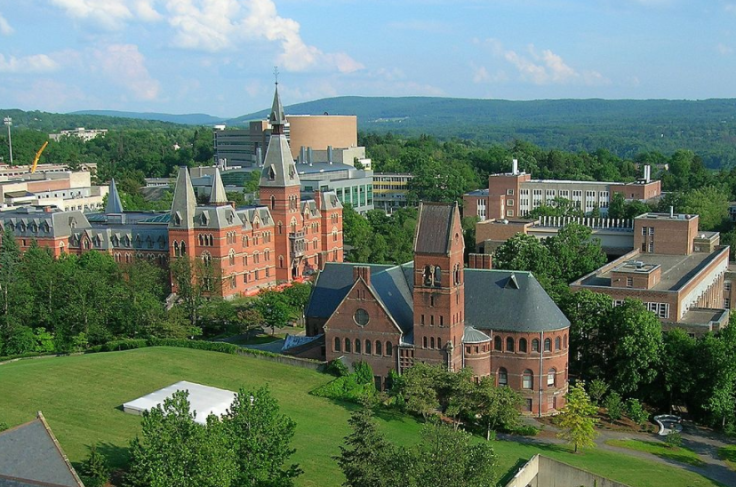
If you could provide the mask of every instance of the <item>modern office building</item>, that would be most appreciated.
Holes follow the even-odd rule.
[[[373,173],[374,206],[378,209],[381,209],[390,214],[395,209],[408,206],[409,181],[413,178],[413,175],[406,173]]]
[[[107,186],[92,186],[91,181],[91,175],[89,171],[72,172],[68,171],[58,171],[44,172],[38,171],[34,173],[24,172],[16,176],[0,176],[0,210],[5,211],[20,207],[32,205],[43,207],[53,207],[64,210],[96,211],[102,208],[103,200],[108,191]]]

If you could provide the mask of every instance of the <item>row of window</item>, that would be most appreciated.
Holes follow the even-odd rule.
[[[513,337],[506,337],[504,349],[504,341],[501,336],[495,336],[494,341],[494,351],[516,352],[515,346],[516,344]],[[567,334],[562,337],[555,337],[555,351],[559,351],[563,348],[567,350],[568,344]],[[523,353],[528,353],[528,343],[526,338],[520,338],[518,342],[518,352]],[[531,340],[531,352],[540,352],[540,340],[536,338]],[[543,343],[545,352],[552,352],[552,341],[550,338],[546,338]]]
[[[534,375],[532,370],[527,369],[523,372],[521,380],[521,389],[534,389]],[[509,386],[508,370],[502,367],[497,370],[497,385],[502,386]],[[547,387],[556,387],[556,381],[557,371],[554,367],[548,370],[546,377],[546,383]]]
[[[642,304],[644,304],[648,311],[655,313],[658,317],[664,319],[669,318],[669,303],[647,302]],[[625,300],[613,300],[613,306],[616,307],[624,304]]]
[[[338,337],[334,337],[333,351],[338,352],[362,354],[371,355],[384,356],[384,350],[383,343],[379,340],[372,341],[368,339],[362,340],[356,338],[354,341],[346,337],[344,341]],[[385,341],[385,356],[392,356],[393,352],[393,344],[389,341]]]

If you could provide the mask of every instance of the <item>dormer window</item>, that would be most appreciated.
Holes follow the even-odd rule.
[[[270,181],[274,181],[275,179],[275,172],[272,166],[270,166],[268,172],[268,178]]]
[[[202,213],[201,215],[200,222],[201,220],[201,225],[205,226],[209,224],[208,223],[209,219],[207,213]]]
[[[295,166],[292,163],[289,167],[289,175],[290,179],[294,179],[296,172]]]
[[[182,218],[180,212],[177,211],[174,215],[174,222],[175,226],[181,226],[182,222]]]
[[[234,220],[234,216],[233,212],[228,212],[227,216],[226,218],[229,224],[232,224]]]

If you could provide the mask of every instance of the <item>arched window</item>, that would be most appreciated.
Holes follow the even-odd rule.
[[[361,343],[360,339],[355,338],[355,353],[360,354],[361,352]]]
[[[271,204],[271,209],[275,209],[276,199],[275,201],[275,196],[272,195],[270,198]]]
[[[441,349],[442,347],[441,342],[441,338],[439,337],[437,337],[436,345],[437,343],[437,349]]]
[[[558,351],[561,349],[561,338],[559,337],[558,336],[555,340],[555,350]]]
[[[423,282],[425,286],[430,286],[432,283],[433,278],[432,276],[433,272],[432,268],[428,265],[424,267],[423,278]]]
[[[427,347],[428,341],[426,336],[424,336],[423,339],[422,347],[426,349]]]
[[[501,386],[507,386],[508,384],[508,373],[506,369],[501,367],[498,371],[498,385]]]
[[[203,246],[204,244],[203,234],[202,236],[201,233],[198,237],[198,241],[200,246]]]
[[[556,382],[556,369],[553,368],[548,371],[547,376],[547,386],[550,387],[554,387]]]
[[[496,336],[494,339],[494,350],[497,351],[502,351],[503,342],[501,337],[500,336]]]
[[[283,233],[283,226],[281,221],[279,221],[277,225],[278,227],[278,233],[281,234]]]
[[[524,338],[520,338],[519,343],[518,351],[524,353],[528,352],[527,351],[527,340]]]
[[[539,347],[540,343],[538,339],[536,339],[536,338],[532,340],[532,352],[539,352],[540,348]]]
[[[544,342],[544,351],[546,352],[551,351],[551,340],[550,338],[546,338]]]
[[[345,352],[347,353],[351,353],[351,341],[349,338],[345,338]]]
[[[230,266],[234,266],[235,264],[235,253],[234,249],[230,249],[229,256],[229,264]]]
[[[528,369],[524,371],[522,378],[522,388],[525,389],[532,389],[533,387],[533,375],[532,371]]]
[[[339,337],[335,337],[334,342],[334,351],[339,352],[341,351],[341,340]]]
[[[208,253],[210,252],[204,252],[202,255],[202,260],[205,267],[209,267],[211,262],[211,255]]]
[[[393,347],[391,342],[387,341],[386,344],[386,355],[388,356],[392,356],[392,349]]]
[[[509,352],[514,352],[514,339],[511,337],[507,337],[506,342],[506,351]]]
[[[338,233],[337,229],[333,229],[332,234],[333,238],[333,242],[337,242],[338,240]]]
[[[375,345],[375,353],[378,355],[382,355],[382,342],[378,340],[376,340]]]
[[[442,272],[440,267],[436,266],[434,270],[434,278],[433,285],[436,287],[441,287],[441,278]]]
[[[436,338],[432,337],[430,339],[430,348],[434,349],[435,347],[435,339]]]
[[[180,256],[180,251],[178,242],[175,241],[174,244],[174,254],[176,257]],[[114,245],[114,242],[113,243]]]
[[[279,266],[282,270],[284,267],[284,257],[283,255],[279,255]]]
[[[372,354],[372,343],[370,340],[366,339],[365,342],[365,353],[369,355]]]
[[[185,242],[182,241],[180,244],[180,251],[182,256],[185,256],[186,254],[186,246]]]

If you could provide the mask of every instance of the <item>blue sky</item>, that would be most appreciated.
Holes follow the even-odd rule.
[[[270,106],[274,66],[278,66],[282,98],[285,105],[337,95],[390,96],[440,96],[521,100],[559,98],[653,98],[692,99],[736,97],[736,0],[96,0],[0,0],[0,107],[63,112],[86,109],[106,109],[237,116]]]

